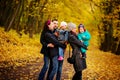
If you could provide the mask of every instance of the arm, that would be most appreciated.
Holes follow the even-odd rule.
[[[84,49],[88,49],[87,48],[82,42],[77,39],[78,38],[72,35],[70,35],[69,38],[69,42],[74,44],[78,46],[79,47],[83,47]]]
[[[83,40],[82,39],[80,35],[79,33],[77,36],[79,40]]]
[[[47,37],[48,42],[53,44],[54,46],[63,47],[61,48],[66,48],[66,46],[61,43],[57,40],[53,34],[47,33],[45,35],[46,39]]]
[[[42,31],[40,39],[40,42],[42,45],[47,47],[48,44],[47,43],[45,40],[45,32]]]
[[[85,33],[85,36],[82,37],[83,40],[90,40],[91,36],[89,32],[87,30]]]
[[[53,47],[55,46],[51,43],[47,43],[45,40],[45,33],[43,32],[42,31],[40,41],[43,46],[48,47]]]
[[[68,31],[66,31],[65,34],[65,41],[69,40],[68,39]]]

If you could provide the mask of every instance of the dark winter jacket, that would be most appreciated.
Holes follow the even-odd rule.
[[[44,55],[48,56],[48,50],[47,46],[48,44],[46,40],[45,39],[45,33],[47,32],[43,31],[42,31],[40,39],[40,44],[41,42],[42,46],[40,53],[44,54]]]
[[[84,31],[86,32],[80,33],[77,35],[79,40],[83,42],[83,44],[87,46],[88,48],[89,44],[89,41],[91,37],[90,33],[86,30]],[[86,53],[86,50],[82,48],[80,48],[82,52],[82,53]]]
[[[79,41],[77,35],[71,32],[70,32],[68,36],[68,41],[70,44],[72,48],[72,53],[75,61],[73,65],[76,72],[81,71],[86,68],[86,59],[80,58],[80,52],[81,54],[80,47],[86,48],[84,49],[87,49],[85,45],[81,42],[80,43],[80,39]]]
[[[60,47],[64,49],[65,47],[66,49],[66,45],[63,44],[59,42],[57,38],[52,31],[47,31],[45,34],[45,39],[47,43],[51,43],[55,46],[52,48],[49,47],[48,50],[49,48],[49,53],[47,53],[51,56],[50,57],[58,56],[58,51],[59,53],[58,48],[59,47]]]

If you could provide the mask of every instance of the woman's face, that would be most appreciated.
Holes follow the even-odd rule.
[[[49,30],[53,31],[54,29],[54,25],[52,21],[49,26],[48,24]]]
[[[75,28],[71,30],[73,31],[72,32],[76,33],[77,35],[77,29]]]

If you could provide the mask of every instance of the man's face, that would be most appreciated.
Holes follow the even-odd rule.
[[[58,21],[53,21],[54,27],[54,29],[57,29],[58,27]]]

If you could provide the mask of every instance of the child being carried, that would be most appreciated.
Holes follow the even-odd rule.
[[[57,31],[59,35],[58,34],[58,39],[61,43],[66,44],[67,44],[68,36],[68,31],[66,30],[67,26],[67,23],[63,21],[62,21],[60,25],[60,29],[58,30]],[[59,47],[59,55],[58,60],[63,60],[64,58],[64,54],[65,50],[63,48]]]

